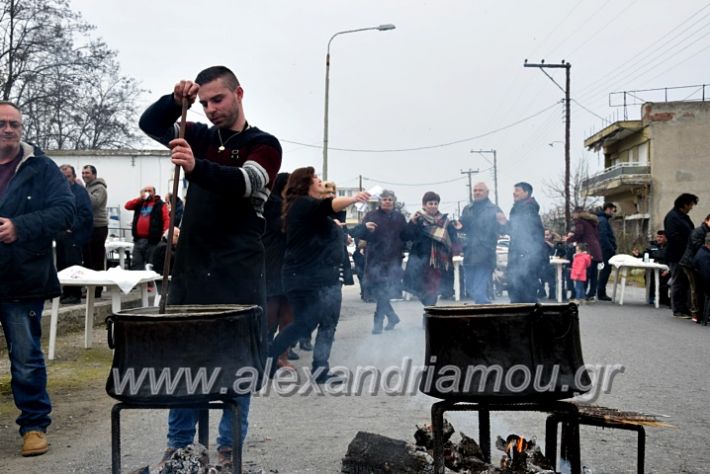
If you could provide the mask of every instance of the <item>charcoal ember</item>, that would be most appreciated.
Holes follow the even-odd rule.
[[[427,452],[419,450],[413,444],[372,433],[358,432],[355,437],[350,443],[346,454],[342,461],[341,474],[382,474],[389,473],[416,474],[433,473],[433,460]]]
[[[461,453],[459,452],[458,445],[456,445],[450,441],[447,441],[444,445],[444,463],[446,467],[455,471],[455,472],[459,472],[463,459]]]
[[[428,450],[433,449],[434,442],[432,425],[428,424],[421,425],[423,426],[416,425],[416,430],[414,436],[416,445],[424,447]],[[445,419],[443,419],[443,441],[447,442],[455,432],[454,426]]]
[[[222,472],[220,467],[209,466],[209,456],[206,448],[198,443],[194,443],[182,448],[177,449],[172,455],[170,459],[164,463],[158,471],[158,474],[213,474]]]
[[[476,441],[472,438],[467,436],[462,432],[460,432],[461,441],[459,443],[459,451],[463,457],[468,458],[473,457],[479,459],[483,459],[483,453],[480,447]]]
[[[539,446],[534,446],[534,447],[529,454],[528,461],[529,468],[534,469],[539,469],[538,473],[539,472],[544,472],[548,471],[553,472],[555,468],[544,455],[541,450]]]

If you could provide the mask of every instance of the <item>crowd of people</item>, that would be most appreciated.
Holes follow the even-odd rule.
[[[374,197],[363,191],[347,196],[336,196],[334,183],[324,183],[311,166],[281,172],[282,150],[277,138],[248,123],[243,106],[244,91],[234,73],[221,65],[202,70],[194,81],[182,80],[143,113],[139,125],[146,134],[171,149],[171,163],[181,167],[189,183],[184,202],[176,200],[176,231],[172,242],[166,242],[169,202],[163,201],[152,184],[142,187],[140,195],[124,204],[132,212],[133,269],[142,269],[151,262],[161,271],[166,252],[174,253],[168,305],[244,304],[264,308],[259,352],[274,361],[267,376],[294,369],[288,360],[300,357],[292,348],[312,349],[312,375],[317,383],[338,382],[330,370],[330,356],[340,315],[342,285],[353,283],[347,245],[354,241],[356,270],[364,300],[374,302],[372,334],[395,330],[401,319],[390,302],[406,291],[416,296],[424,306],[436,305],[440,296],[450,292],[455,256],[462,252],[464,291],[477,305],[494,301],[493,276],[498,270],[499,239],[509,236],[504,285],[511,303],[535,303],[544,298],[554,299],[558,287],[549,257],[567,258],[563,297],[579,303],[610,300],[606,292],[611,267],[608,262],[618,251],[612,221],[617,205],[605,202],[598,214],[578,207],[573,210],[574,225],[562,237],[544,227],[531,184],[522,180],[513,186],[513,205],[508,216],[490,199],[488,186],[483,182],[473,185],[471,201],[456,220],[440,211],[441,195],[431,190],[422,195],[421,207],[405,217],[392,190],[384,190]],[[107,233],[106,184],[91,164],[81,170],[85,186],[79,185],[73,166],[57,167],[42,151],[22,141],[22,114],[15,104],[0,101],[0,217],[0,258],[5,265],[0,292],[0,321],[10,346],[13,396],[21,415],[17,420],[23,440],[22,455],[46,453],[51,404],[46,389],[46,371],[39,338],[39,320],[45,300],[61,294],[51,255],[52,239],[57,241],[57,269],[78,263],[94,269],[103,269]],[[710,215],[696,228],[687,214],[698,202],[697,195],[681,194],[645,254],[671,268],[661,279],[661,304],[671,304],[674,316],[701,319],[703,308],[707,317],[710,282]],[[194,441],[198,410],[180,408],[169,410],[165,458]],[[232,419],[225,413],[219,424],[218,450],[220,464],[228,466],[232,456]],[[188,121],[182,138],[176,126],[183,104],[192,105],[197,99],[211,125]],[[348,206],[375,198],[378,206],[348,230],[344,212]],[[247,432],[250,396],[239,396],[242,445]],[[61,302],[77,303],[81,295],[65,289]]]

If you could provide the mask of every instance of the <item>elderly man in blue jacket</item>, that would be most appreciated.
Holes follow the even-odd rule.
[[[51,404],[46,388],[47,379],[45,362],[40,343],[41,328],[40,321],[45,299],[60,295],[60,287],[53,261],[52,240],[57,233],[71,226],[75,212],[74,198],[64,177],[56,165],[40,149],[22,141],[23,124],[21,110],[12,102],[0,101],[0,269],[0,320],[8,346],[11,365],[11,387],[15,403],[21,414],[16,420],[23,440],[21,455],[28,456],[43,454],[48,450],[46,431],[50,423]]]

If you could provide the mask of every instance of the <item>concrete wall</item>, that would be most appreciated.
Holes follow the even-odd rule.
[[[699,197],[699,203],[689,215],[697,227],[710,212],[710,102],[670,102],[668,103],[648,103],[643,105],[642,114],[644,125],[648,125],[651,138],[651,169],[652,177],[650,211],[651,216],[650,229],[662,228],[665,215],[673,206],[673,201],[683,192],[693,193]]]

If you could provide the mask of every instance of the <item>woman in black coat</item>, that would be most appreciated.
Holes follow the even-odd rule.
[[[351,197],[322,198],[323,184],[312,167],[295,169],[290,176],[283,194],[282,217],[286,234],[286,247],[282,270],[283,286],[294,313],[294,322],[285,328],[274,340],[269,354],[272,359],[276,358],[302,337],[309,335],[315,328],[319,328],[313,351],[313,373],[317,383],[326,383],[332,376],[329,372],[329,357],[339,316],[342,297],[341,291],[340,272],[344,251],[342,230],[333,220],[337,213],[353,203],[367,201],[370,195],[363,191]],[[272,374],[277,367],[272,366]]]

